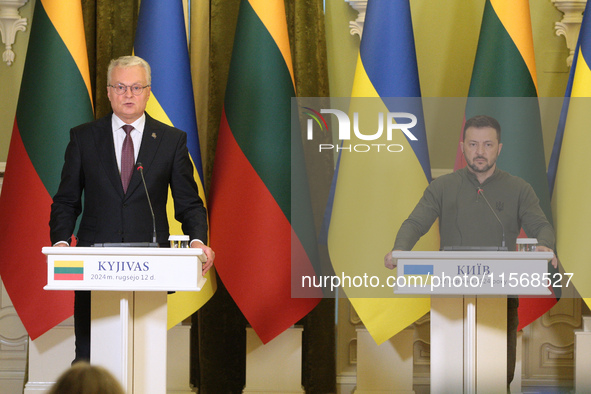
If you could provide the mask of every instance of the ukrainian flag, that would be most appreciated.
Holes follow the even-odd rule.
[[[591,93],[591,71],[589,65],[591,61],[591,14],[589,3],[587,3],[574,56],[559,125],[548,170],[548,180],[551,188],[553,213],[555,218],[556,242],[556,249],[565,272],[573,273],[572,282],[587,304],[591,306],[591,286],[588,279],[591,275],[591,258],[586,250],[588,239],[588,227],[591,220],[591,207],[588,200],[591,190],[591,181],[581,173],[581,164],[588,155],[588,147],[591,143],[591,134],[588,130],[590,121],[589,108]]]
[[[430,286],[433,274],[434,269],[433,265],[423,264],[410,264],[404,266],[403,274],[405,279],[406,279],[405,283],[407,287],[423,287]]]
[[[415,206],[431,179],[427,144],[421,107],[412,104],[420,104],[420,89],[409,0],[397,1],[370,1],[368,5],[353,87],[351,113],[356,112],[367,98],[375,98],[369,105],[374,113],[398,112],[404,106],[417,117],[418,125],[411,130],[417,141],[410,140],[403,132],[392,132],[392,140],[387,140],[387,132],[371,143],[389,145],[398,144],[404,149],[396,153],[376,149],[363,153],[342,149],[328,238],[329,253],[336,275],[367,275],[380,277],[380,284],[385,284],[388,276],[397,274],[384,268],[383,257],[392,248],[397,231]],[[350,298],[351,303],[375,341],[380,344],[404,329],[429,311],[431,301],[427,298],[411,299],[392,299],[393,289],[384,286],[368,289],[369,298]],[[423,237],[414,250],[437,250],[439,245],[437,229],[434,225],[430,232]],[[345,141],[344,146],[369,143],[352,136],[350,141]],[[387,108],[390,101],[396,102],[396,108]],[[359,119],[366,112],[360,110]]]
[[[190,155],[196,169],[194,176],[198,186],[201,199],[206,202],[203,184],[203,174],[192,84],[185,21],[182,0],[167,1],[143,0],[140,8],[134,48],[135,54],[143,58],[150,64],[152,72],[152,92],[145,111],[159,121],[183,130],[187,133],[187,144]],[[172,327],[196,311],[209,300],[217,288],[214,273],[211,269],[206,275],[207,281],[201,292],[177,292],[168,296],[168,328]],[[171,234],[182,234],[181,226],[174,218],[174,209],[171,196],[169,196],[168,213]]]

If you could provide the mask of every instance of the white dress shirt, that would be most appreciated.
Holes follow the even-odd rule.
[[[112,125],[114,144],[117,163],[119,171],[121,173],[121,155],[122,147],[126,134],[122,127],[127,124],[114,114],[112,116]],[[133,142],[134,150],[134,161],[137,161],[139,151],[145,124],[145,113],[143,115],[130,125],[135,128],[130,133]]]

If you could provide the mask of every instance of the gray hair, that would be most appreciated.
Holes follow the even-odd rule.
[[[107,72],[107,83],[111,83],[111,79],[112,71],[115,67],[126,68],[137,66],[143,67],[146,73],[147,85],[151,85],[151,68],[149,64],[143,59],[137,56],[122,56],[118,58],[110,61]]]

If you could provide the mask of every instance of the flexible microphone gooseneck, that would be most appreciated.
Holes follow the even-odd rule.
[[[153,227],[153,237],[152,241],[153,243],[157,243],[157,237],[156,228],[155,217],[153,209],[148,191],[146,183],[143,172],[143,167],[141,162],[137,162],[137,170],[140,172],[145,191],[147,198],[152,217]]]
[[[507,250],[505,240],[505,230],[503,224],[494,210],[488,201],[485,195],[484,194],[483,189],[479,187],[477,191],[478,195],[481,195],[484,199],[489,208],[494,215],[496,219],[499,223],[501,227],[502,231],[502,250]]]

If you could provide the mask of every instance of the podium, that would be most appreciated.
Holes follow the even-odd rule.
[[[119,380],[127,393],[166,393],[167,305],[167,295],[169,291],[201,291],[206,280],[202,275],[202,263],[207,259],[202,249],[99,247],[43,247],[42,252],[47,255],[48,271],[48,283],[45,290],[91,290],[91,364],[103,366]]]
[[[527,295],[532,296],[552,296],[548,287],[554,280],[547,271],[547,263],[554,255],[549,252],[468,251],[413,252],[396,251],[391,254],[397,261],[397,275],[394,293],[402,295],[431,295],[431,393],[497,393],[506,392],[507,364],[507,296]]]

